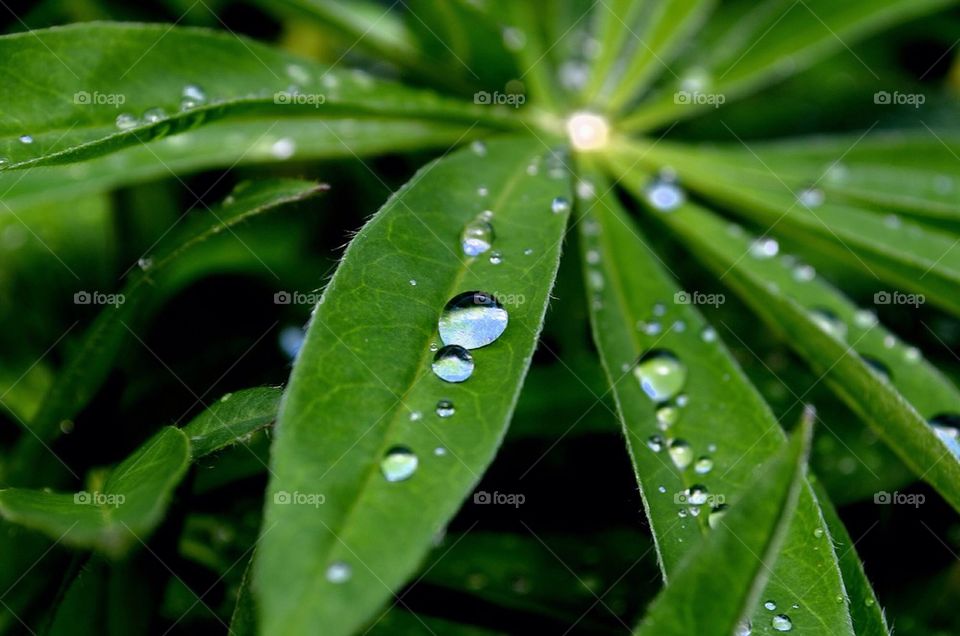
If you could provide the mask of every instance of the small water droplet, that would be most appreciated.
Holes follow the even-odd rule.
[[[483,141],[479,140],[474,140],[470,145],[471,150],[478,156],[486,156],[487,152],[487,146]]]
[[[533,254],[534,250],[531,248],[525,248],[523,252],[524,255],[528,256],[532,254]]]
[[[121,113],[116,117],[115,122],[116,127],[121,130],[127,130],[137,126],[139,122],[135,116],[129,113]]]
[[[24,144],[29,144],[33,143],[34,139],[31,135],[24,134],[19,137],[19,141]]]
[[[418,411],[412,411],[409,416],[410,421],[418,421],[422,419],[422,412]]]
[[[271,155],[276,158],[282,160],[288,159],[293,156],[296,150],[295,142],[290,137],[285,137],[275,141],[270,148]]]
[[[408,281],[410,286],[416,286],[417,284],[417,283],[416,279],[411,279]]]
[[[477,193],[479,196],[484,197],[488,195],[489,191],[487,187],[481,186],[477,188]]]
[[[669,212],[675,210],[685,202],[686,196],[684,192],[676,182],[672,175],[663,174],[651,181],[645,186],[644,193],[647,202],[655,209],[662,212]]]
[[[166,112],[163,108],[157,107],[156,108],[152,108],[145,111],[142,116],[142,120],[146,123],[155,123],[164,119],[168,116]]]
[[[594,184],[590,181],[581,179],[577,182],[576,189],[577,196],[581,199],[590,199],[594,197],[596,192]]]
[[[518,51],[524,48],[527,40],[526,35],[523,31],[515,27],[505,27],[502,31],[502,35],[504,46],[509,50],[514,51]]]
[[[445,456],[447,453],[447,449],[444,447],[436,447],[433,452],[435,456]]]
[[[438,351],[439,347],[438,343],[432,342],[429,347],[430,351],[434,352]]]
[[[918,362],[922,356],[920,351],[917,347],[909,346],[904,351],[904,360],[911,363]]]
[[[854,324],[863,329],[868,329],[878,325],[878,319],[875,313],[869,310],[859,309],[853,315]]]
[[[701,332],[701,339],[705,342],[713,342],[717,340],[717,333],[715,329],[711,326],[706,326]]]
[[[663,429],[673,425],[678,420],[679,412],[674,406],[668,405],[662,405],[656,409],[656,419]]]
[[[695,462],[694,469],[697,474],[705,474],[709,473],[712,469],[714,464],[711,458],[706,456],[702,456]]]
[[[444,399],[443,400],[439,400],[436,406],[436,414],[442,418],[449,418],[455,414],[455,407],[452,401]]]
[[[808,282],[813,280],[816,276],[816,271],[814,267],[806,264],[799,264],[792,271],[793,278],[798,282]]]
[[[344,562],[336,562],[329,565],[326,571],[326,578],[329,582],[339,584],[348,581],[352,575],[352,569],[350,565]]]
[[[686,491],[688,502],[691,504],[699,506],[707,502],[708,498],[708,489],[703,485],[698,484],[690,487]]]
[[[664,485],[660,485],[657,490],[658,490],[659,493],[664,494],[668,491]]]
[[[750,246],[749,252],[752,257],[762,260],[772,258],[778,254],[779,250],[779,244],[775,239],[768,237],[762,237],[753,241]]]
[[[864,604],[868,607],[872,607],[875,603],[874,599],[870,597],[869,597],[865,599]]]
[[[470,377],[474,369],[474,362],[470,352],[458,345],[447,345],[440,349],[435,355],[432,365],[433,372],[442,380],[453,383],[463,382]]]
[[[648,438],[647,443],[648,448],[654,452],[659,452],[663,449],[664,441],[663,437],[659,435],[653,435]]]
[[[814,309],[810,312],[811,317],[814,321],[822,330],[839,339],[845,339],[847,335],[847,326],[835,313],[827,309],[820,308]]]
[[[503,261],[502,252],[495,250],[490,253],[489,262],[494,265],[500,265]]]
[[[752,632],[752,625],[749,620],[743,620],[736,625],[734,632],[734,636],[751,636]]]
[[[551,211],[555,214],[564,214],[570,211],[571,206],[569,201],[566,197],[558,196],[553,199],[551,203]]]
[[[679,510],[678,511],[678,516],[681,518],[685,518],[689,515],[687,509],[681,509]]]
[[[708,518],[708,524],[711,529],[713,529],[719,526],[721,520],[726,513],[727,509],[727,504],[720,504],[712,508]]]
[[[475,349],[491,344],[502,335],[508,324],[508,313],[492,294],[479,291],[469,291],[457,295],[446,304],[439,320],[439,333],[444,344],[456,344],[468,349]]]
[[[380,464],[381,471],[388,482],[396,482],[403,481],[410,478],[416,471],[418,464],[418,457],[409,449],[402,446],[394,446],[385,454]]]
[[[685,469],[690,465],[693,460],[693,451],[689,444],[684,440],[680,439],[675,439],[670,442],[668,452],[672,461],[677,468],[681,470]]]
[[[929,423],[937,436],[947,447],[954,455],[960,458],[960,415],[951,413],[945,413],[937,415],[930,419]]]
[[[894,214],[891,214],[884,217],[884,223],[888,228],[893,229],[899,229],[902,224],[900,217]]]
[[[530,176],[536,176],[539,172],[539,164],[534,161],[527,165],[526,169],[526,173]]]
[[[773,617],[771,624],[774,630],[781,632],[791,631],[793,626],[790,618],[784,614],[780,614]]]
[[[777,607],[776,603],[771,600],[769,600],[764,603],[764,607],[768,610],[771,611],[775,611]]]
[[[688,396],[685,394],[681,394],[676,397],[675,402],[677,406],[682,407],[686,406],[689,400]]]
[[[153,258],[148,256],[146,257],[142,257],[138,259],[137,264],[140,269],[144,271],[152,267],[153,263]]]
[[[494,229],[482,212],[465,225],[461,233],[460,240],[463,253],[469,257],[475,257],[489,250],[491,247],[494,237]]]
[[[803,206],[807,208],[815,208],[821,206],[825,200],[824,192],[820,189],[811,187],[803,190],[797,195],[798,202]]]
[[[815,538],[821,538],[825,535],[823,529],[818,527],[814,529],[813,534]]]
[[[657,402],[663,402],[676,396],[682,389],[686,381],[687,373],[685,365],[673,354],[664,350],[652,350],[640,358],[633,370],[634,374],[646,394],[653,400]]]

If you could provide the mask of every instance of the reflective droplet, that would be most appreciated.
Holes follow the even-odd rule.
[[[681,394],[676,397],[675,402],[677,406],[682,407],[686,406],[689,400],[688,396],[685,394]]]
[[[148,257],[142,257],[138,259],[137,263],[138,267],[142,270],[146,270],[152,267],[153,261],[152,257],[146,256]]]
[[[737,624],[734,630],[734,636],[751,636],[752,632],[752,625],[749,620],[743,620]]]
[[[146,123],[155,123],[167,117],[167,112],[162,108],[158,107],[156,108],[152,108],[145,111],[142,116],[142,120]]]
[[[905,361],[913,363],[913,362],[917,362],[921,359],[922,355],[919,349],[913,346],[908,346],[904,351],[904,357]]]
[[[290,360],[295,359],[301,348],[305,338],[305,334],[302,328],[295,326],[289,326],[282,329],[279,334],[279,347]]]
[[[388,482],[399,482],[410,478],[416,470],[418,465],[418,458],[410,449],[400,446],[393,446],[385,455],[381,461],[380,465],[381,471]]]
[[[288,137],[284,137],[275,141],[270,148],[270,153],[274,158],[282,160],[288,159],[293,156],[296,150],[296,146],[294,140]]]
[[[792,277],[798,282],[808,282],[813,280],[816,276],[816,271],[814,267],[806,264],[799,264],[792,271]]]
[[[810,187],[803,190],[797,195],[798,202],[803,206],[809,208],[815,208],[821,206],[825,200],[825,196],[823,191],[819,189]]]
[[[663,350],[652,350],[640,358],[633,370],[635,376],[646,394],[656,402],[663,402],[672,398],[681,391],[686,381],[687,373],[685,365],[670,352]]]
[[[607,145],[610,127],[608,121],[603,117],[594,113],[586,112],[579,112],[574,114],[566,121],[566,129],[572,146],[579,151],[594,151],[602,149]]]
[[[659,435],[653,435],[648,438],[647,443],[648,448],[654,452],[659,452],[663,449],[664,441],[663,437]]]
[[[712,458],[705,456],[703,456],[698,459],[694,465],[694,469],[697,474],[705,474],[709,473],[712,469],[714,464]]]
[[[116,117],[115,122],[116,127],[121,130],[127,130],[137,126],[139,122],[135,116],[129,113],[121,113]]]
[[[668,405],[662,405],[656,409],[656,419],[663,429],[673,425],[678,420],[679,412],[674,406]]]
[[[706,486],[698,484],[699,485],[694,485],[688,488],[686,492],[688,503],[699,506],[707,502],[708,496],[708,491]]]
[[[409,416],[410,421],[418,421],[422,419],[422,412],[418,411],[412,411]]]
[[[929,422],[937,436],[947,447],[954,455],[960,458],[960,415],[949,413],[935,415]]]
[[[33,143],[34,139],[31,135],[24,134],[19,137],[19,141],[24,144],[29,144]]]
[[[487,152],[487,146],[483,141],[479,140],[474,140],[470,145],[471,150],[478,156],[486,156]]]
[[[417,285],[417,281],[415,279],[411,279],[408,281],[410,286],[415,286]]]
[[[501,336],[508,324],[508,314],[501,304],[489,293],[478,291],[469,291],[457,295],[446,304],[439,320],[439,333],[444,344],[456,344],[468,349],[476,349],[490,344]]]
[[[822,330],[839,339],[845,339],[847,335],[847,326],[832,310],[822,309],[815,309],[810,312],[811,317],[814,321]]]
[[[776,603],[771,600],[769,600],[764,603],[764,607],[768,610],[771,611],[775,611],[777,607]]]
[[[854,324],[863,329],[868,329],[878,325],[878,319],[875,313],[869,310],[859,309],[853,315]]]
[[[778,254],[779,250],[779,244],[775,239],[768,237],[762,237],[753,241],[749,248],[749,252],[752,257],[762,260],[772,258]]]
[[[493,228],[488,219],[481,213],[465,225],[461,233],[460,240],[463,253],[469,257],[475,257],[489,250],[491,247],[494,237]]]
[[[350,565],[344,562],[336,562],[331,564],[330,564],[326,570],[326,578],[329,582],[338,584],[348,581],[352,575],[352,569]]]
[[[649,204],[658,211],[665,212],[673,211],[682,205],[685,201],[686,196],[684,192],[673,178],[662,175],[649,182],[645,187],[644,194],[646,199]]]
[[[568,199],[564,197],[555,197],[551,203],[551,211],[555,214],[563,214],[569,212],[570,208],[570,203]]]
[[[458,383],[467,380],[471,375],[474,369],[474,362],[470,352],[458,345],[447,345],[437,351],[432,364],[432,369],[436,376],[447,382]]]
[[[436,447],[434,450],[434,455],[437,456],[445,456],[447,453],[447,449],[444,447]]]
[[[774,630],[782,632],[792,631],[792,622],[788,616],[784,614],[780,614],[773,617],[771,624]]]
[[[658,490],[659,493],[664,494],[668,491],[664,485],[660,485],[657,490]]]
[[[430,351],[434,352],[438,351],[439,347],[438,343],[432,342],[429,347]]]
[[[502,253],[496,250],[490,253],[489,262],[494,265],[500,265],[503,261]]]
[[[815,538],[821,538],[825,535],[823,529],[818,527],[814,530],[813,534]]]
[[[455,407],[452,401],[444,399],[438,401],[435,411],[438,416],[442,418],[449,418],[455,414]]]
[[[708,524],[711,529],[715,528],[719,525],[721,520],[726,513],[727,509],[727,504],[720,504],[720,505],[713,507],[708,517]]]
[[[577,196],[581,199],[589,199],[594,197],[596,192],[594,184],[590,181],[581,179],[576,183],[576,190]]]
[[[687,442],[681,439],[677,439],[670,442],[668,452],[672,461],[677,468],[682,470],[687,468],[693,460],[693,450]]]
[[[489,191],[487,187],[481,186],[477,188],[477,192],[478,196],[484,197],[488,195]]]
[[[526,35],[523,31],[515,27],[505,27],[502,32],[502,36],[504,45],[508,50],[514,51],[518,51],[524,48],[527,40]]]
[[[711,326],[706,326],[701,332],[701,339],[705,342],[713,342],[717,340],[717,333],[715,329]]]

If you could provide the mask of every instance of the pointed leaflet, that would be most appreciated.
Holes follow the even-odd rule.
[[[793,439],[762,466],[759,473],[701,544],[688,553],[664,591],[657,597],[636,632],[636,636],[728,636],[735,632],[741,620],[751,616],[766,582],[770,578],[796,508],[800,492],[807,490],[804,474],[812,429],[813,413],[794,435]],[[800,633],[808,633],[803,627]]]
[[[294,179],[279,179],[267,181],[242,183],[234,190],[234,199],[211,212],[212,219],[204,218],[186,224],[158,246],[148,271],[135,271],[121,293],[123,302],[105,307],[84,334],[81,341],[58,376],[30,425],[33,435],[23,437],[13,457],[13,471],[28,471],[38,453],[44,452],[41,442],[55,437],[59,433],[58,422],[71,418],[88,403],[112,368],[115,357],[131,332],[137,327],[147,300],[154,289],[153,282],[172,263],[183,254],[216,235],[254,216],[285,204],[304,200],[324,190],[326,186]]]
[[[592,312],[594,336],[615,397],[665,578],[669,583],[684,558],[710,534],[710,515],[720,511],[724,500],[732,500],[752,486],[755,467],[775,455],[784,444],[784,435],[772,414],[711,328],[689,302],[692,295],[679,291],[605,183],[596,180],[601,197],[583,201],[584,216],[579,225],[583,242],[586,278]],[[801,604],[791,617],[804,634],[851,634],[847,609],[835,601],[844,588],[828,538],[815,538],[816,529],[826,534],[826,528],[809,488],[804,488],[765,595],[784,605]],[[674,356],[684,371],[668,374],[677,383],[654,392],[649,376],[640,376],[637,359],[657,352]],[[699,302],[722,302],[722,297],[696,291]],[[758,620],[770,620],[766,609],[757,607]],[[691,496],[703,504],[691,504]],[[706,494],[693,487],[706,487]]]
[[[327,68],[230,34],[169,26],[128,23],[88,23],[0,37],[0,76],[8,93],[0,125],[0,152],[5,168],[61,163],[91,158],[228,117],[267,115],[275,117],[401,117],[505,125],[514,118],[500,107],[474,105],[373,78],[361,72]],[[136,117],[133,127],[116,123],[120,114]],[[186,109],[183,100],[193,100]]]
[[[726,33],[712,38],[717,49],[705,51],[699,48],[695,59],[697,76],[704,79],[682,100],[676,91],[683,90],[683,80],[676,79],[635,110],[623,123],[624,128],[631,131],[652,129],[716,106],[716,100],[697,99],[691,94],[698,93],[705,97],[722,95],[728,101],[757,90],[768,84],[803,70],[831,54],[857,55],[849,48],[860,39],[894,24],[950,6],[955,0],[800,0],[769,0],[758,8],[750,3],[751,16],[741,19],[717,18],[730,25]],[[874,70],[861,60],[864,75],[876,77]],[[676,75],[682,78],[691,69],[677,69]],[[733,12],[739,11],[734,3]]]
[[[788,343],[853,411],[858,414],[916,475],[929,483],[955,508],[960,509],[960,460],[897,389],[897,375],[888,378],[859,353],[861,341],[870,336],[870,329],[862,326],[854,330],[830,314],[816,313],[806,308],[792,293],[792,286],[780,287],[773,272],[779,265],[770,266],[766,261],[749,257],[751,240],[744,232],[728,232],[728,224],[698,206],[689,203],[660,217],[690,246],[693,253],[712,269],[777,333]],[[908,381],[912,393],[927,404],[935,403],[922,395],[922,384],[929,381],[931,392],[947,403],[956,404],[956,397],[932,372],[926,371],[924,376],[918,376]],[[883,339],[880,333],[873,333],[872,341],[875,348],[878,336]],[[640,197],[639,186],[630,183]],[[842,307],[839,302],[829,307]]]
[[[670,165],[690,188],[729,207],[732,211],[771,228],[774,233],[790,237],[862,269],[881,280],[926,295],[927,299],[955,313],[960,313],[960,300],[955,292],[960,280],[960,252],[952,235],[906,221],[891,223],[876,212],[828,201],[805,205],[801,193],[792,191],[787,183],[753,173],[735,170],[680,146],[658,145],[641,150],[639,146],[625,147],[616,160],[621,167],[631,165],[635,159],[649,166]]]
[[[7,521],[38,530],[69,545],[96,550],[117,559],[139,542],[145,542],[151,531],[161,520],[174,490],[185,473],[190,461],[238,443],[273,420],[280,394],[277,388],[255,388],[229,394],[196,417],[185,428],[164,427],[112,471],[100,488],[68,494],[21,488],[0,489],[0,513]]]
[[[426,166],[384,206],[351,243],[338,270],[317,306],[282,405],[272,452],[272,477],[266,499],[264,531],[258,550],[254,581],[263,632],[277,635],[313,633],[346,634],[363,624],[415,570],[436,532],[442,529],[493,457],[505,431],[538,334],[558,261],[567,209],[550,210],[554,197],[570,197],[570,183],[560,158],[546,152],[540,140],[516,139],[475,145]],[[497,296],[510,316],[505,333],[489,346],[472,351],[476,370],[463,384],[446,384],[431,372],[431,343],[438,343],[438,319],[447,300],[475,289]],[[485,209],[492,210],[493,248],[502,254],[502,263],[492,264],[489,251],[471,259],[460,250],[460,232]],[[379,462],[394,447],[405,447],[417,455],[419,465],[407,481],[387,482]],[[323,494],[323,506],[284,505],[290,492]],[[353,572],[348,581],[334,584],[326,579],[327,568],[343,561]],[[452,400],[456,413],[443,419],[436,412],[438,400]]]

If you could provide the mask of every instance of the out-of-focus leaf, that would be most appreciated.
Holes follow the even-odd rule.
[[[250,436],[257,431],[273,422],[276,417],[282,393],[279,388],[264,387],[244,390],[228,394],[202,412],[181,430],[190,438],[193,456],[203,456],[220,450]]]
[[[445,525],[492,458],[505,431],[533,350],[557,267],[566,214],[563,205],[551,212],[553,198],[570,196],[570,180],[559,159],[537,139],[509,139],[463,150],[424,167],[355,237],[314,314],[307,337],[297,359],[277,424],[264,524],[269,529],[259,544],[254,579],[262,630],[275,634],[298,634],[322,624],[326,634],[347,634],[372,618],[378,607],[413,573],[436,532]],[[475,372],[462,384],[445,383],[431,372],[431,343],[438,342],[438,320],[448,300],[476,289],[503,300],[510,324],[497,342],[473,352]],[[460,233],[486,209],[492,211],[493,251],[469,258],[461,250]],[[323,506],[283,505],[288,493],[324,494]],[[387,479],[381,464],[399,455],[406,470]],[[448,419],[437,414],[439,400],[450,400],[455,411]],[[349,580],[339,581],[344,566],[350,570]],[[477,195],[481,185],[489,194]],[[389,540],[381,531],[390,527]]]

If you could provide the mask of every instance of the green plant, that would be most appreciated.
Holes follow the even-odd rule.
[[[600,1],[399,3],[290,0],[258,4],[288,27],[283,47],[269,47],[223,29],[125,22],[79,23],[0,36],[5,93],[0,122],[0,220],[7,247],[0,402],[18,431],[6,440],[0,496],[2,627],[52,633],[139,633],[201,626],[243,634],[579,632],[658,634],[890,634],[887,621],[834,503],[925,501],[928,495],[960,510],[960,395],[952,381],[956,361],[938,351],[940,370],[860,305],[868,298],[897,329],[948,352],[960,278],[957,132],[950,98],[897,72],[885,40],[867,40],[883,28],[958,26],[949,0]],[[522,481],[561,444],[586,430],[607,439],[619,421],[652,539],[637,532],[642,519],[568,527],[563,557],[535,530],[537,497],[553,497],[566,471],[585,481],[615,459],[574,442],[545,485]],[[312,307],[304,341],[289,329],[292,370],[274,355],[243,371],[238,389],[213,402],[207,397],[281,320],[303,320]],[[316,235],[341,236],[358,224],[336,213],[365,208],[409,170],[367,158],[404,153],[421,166],[358,231],[338,262]],[[579,548],[598,540],[620,576],[598,590],[569,566]],[[504,439],[525,468],[493,495],[478,486]],[[895,598],[914,634],[957,627],[935,611],[911,613]],[[514,533],[476,531],[466,520],[492,509],[508,511]],[[245,285],[209,304],[189,290],[237,275]],[[206,312],[260,327],[261,336],[203,327]],[[404,600],[420,583],[455,594],[451,603]],[[842,134],[769,142],[769,131],[817,132],[823,120]],[[165,355],[195,327],[213,341],[191,342],[172,368]],[[76,305],[104,305],[64,324],[65,289]],[[636,568],[663,576],[662,591],[628,575]],[[324,204],[331,214],[322,224],[302,212]],[[535,366],[520,394],[536,351],[557,361]],[[222,376],[204,357],[233,360]],[[182,577],[171,562],[203,570]],[[39,350],[24,335],[54,341]],[[456,517],[453,536],[437,542]]]

